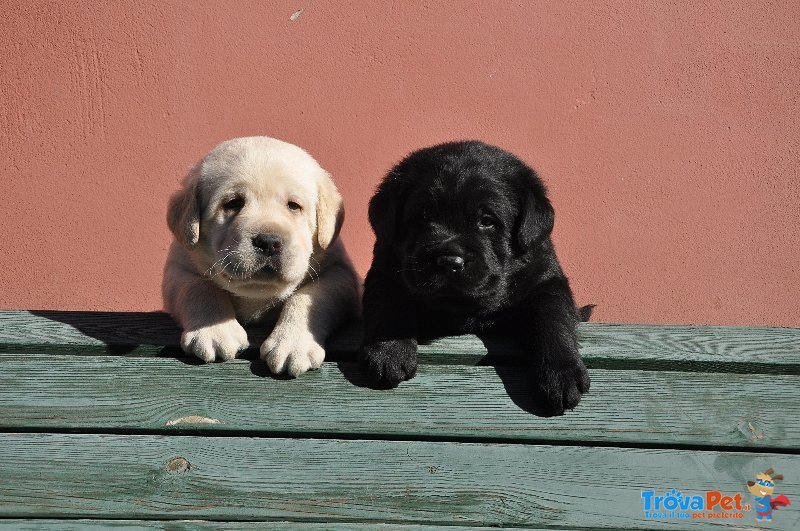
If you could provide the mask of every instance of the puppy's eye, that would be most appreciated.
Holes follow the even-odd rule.
[[[495,222],[494,218],[488,215],[484,215],[479,218],[479,227],[485,229],[491,228],[495,226]]]
[[[288,208],[293,211],[297,211],[302,210],[302,209],[301,205],[293,201],[288,201],[287,206]]]
[[[237,213],[244,207],[245,201],[242,196],[236,196],[232,198],[225,201],[222,206],[225,211],[232,213]]]

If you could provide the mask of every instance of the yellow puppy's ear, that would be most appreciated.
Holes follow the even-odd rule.
[[[328,248],[333,241],[337,238],[344,220],[344,208],[342,198],[331,178],[326,172],[320,178],[318,182],[317,223],[317,240],[319,245],[323,250]]]
[[[183,188],[174,194],[170,199],[167,211],[167,223],[178,242],[188,249],[192,249],[199,242],[200,230],[200,202],[198,181],[195,168],[185,178]]]

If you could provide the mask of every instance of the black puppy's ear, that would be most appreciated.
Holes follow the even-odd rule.
[[[368,218],[376,237],[376,244],[385,245],[391,245],[396,239],[400,216],[405,195],[405,188],[401,174],[394,170],[386,176],[379,186],[377,191],[370,201],[368,209]]]
[[[547,196],[544,186],[534,176],[535,180],[525,193],[526,195],[519,218],[516,233],[516,241],[518,249],[523,252],[538,244],[550,235],[553,229],[554,221],[554,210]]]

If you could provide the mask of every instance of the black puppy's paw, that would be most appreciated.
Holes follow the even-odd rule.
[[[382,387],[395,388],[403,381],[413,378],[416,374],[417,364],[417,342],[413,339],[404,339],[402,340],[380,341],[363,347],[361,354],[368,375],[373,382]]]
[[[583,394],[589,391],[590,379],[587,370],[581,358],[576,358],[567,363],[557,365],[544,363],[538,367],[538,371],[535,375],[534,391],[537,395],[543,408],[543,413],[549,415],[561,415],[566,410],[574,409],[578,404]]]

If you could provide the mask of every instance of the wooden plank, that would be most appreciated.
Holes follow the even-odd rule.
[[[737,327],[682,325],[598,324],[585,323],[580,329],[580,346],[582,355],[596,367],[616,368],[622,366],[629,368],[639,367],[660,370],[684,370],[689,371],[794,374],[800,374],[800,329],[792,328],[757,327]]]
[[[582,354],[590,366],[598,368],[614,368],[720,372],[800,374],[800,329],[753,327],[712,327],[665,325],[625,325],[585,323],[578,328]],[[0,311],[0,352],[34,352],[142,356],[182,356],[178,345],[179,329],[164,313],[114,313],[110,312]],[[457,364],[520,364],[518,348],[498,338],[479,338],[467,335],[440,339],[420,347],[420,360],[424,363]],[[362,333],[357,323],[335,335],[328,343],[328,359],[334,361],[352,361]],[[249,326],[251,344],[255,347],[265,338],[266,330]]]
[[[56,529],[60,531],[91,531],[109,529],[148,530],[154,529],[174,531],[188,531],[197,529],[234,530],[261,530],[268,529],[272,531],[308,530],[337,531],[344,529],[371,531],[422,531],[441,530],[442,526],[411,524],[395,524],[344,522],[331,523],[325,522],[306,522],[268,521],[242,522],[195,520],[122,520],[76,519],[72,520],[58,519],[9,519],[0,521],[0,530],[31,531]],[[493,530],[497,527],[455,526],[446,526],[449,531],[462,531]],[[528,528],[515,529],[536,531],[546,528]],[[569,529],[557,528],[561,531],[578,531]]]
[[[417,377],[390,391],[370,390],[358,364],[324,363],[322,368],[294,380],[270,378],[263,363],[240,360],[217,364],[189,364],[173,358],[131,358],[1,354],[0,359],[0,429],[15,430],[158,431],[299,434],[307,433],[348,436],[536,441],[570,441],[580,443],[681,445],[800,449],[800,377],[792,376],[591,370],[592,389],[577,408],[562,417],[540,418],[531,413],[533,405],[528,393],[526,369],[518,367],[421,366]]]
[[[0,311],[0,352],[13,352],[44,351],[53,353],[80,354],[151,355],[180,353],[179,341],[180,329],[166,313],[120,312],[17,311]]]
[[[62,517],[91,518],[98,514],[117,519],[141,518],[410,523],[433,525],[521,526],[638,529],[673,529],[677,521],[645,520],[642,490],[663,493],[674,487],[691,496],[715,489],[730,495],[742,493],[746,503],[751,501],[744,482],[770,466],[790,478],[800,478],[800,462],[795,455],[522,445],[427,442],[137,436],[53,434],[2,434],[0,442],[4,457],[0,464],[0,516],[7,518]],[[798,529],[800,513],[788,509],[778,513],[769,528]],[[731,525],[731,521],[679,521],[681,528],[703,528]],[[793,500],[800,499],[799,483],[787,480],[778,491]],[[750,526],[756,516],[747,512],[739,522]]]

